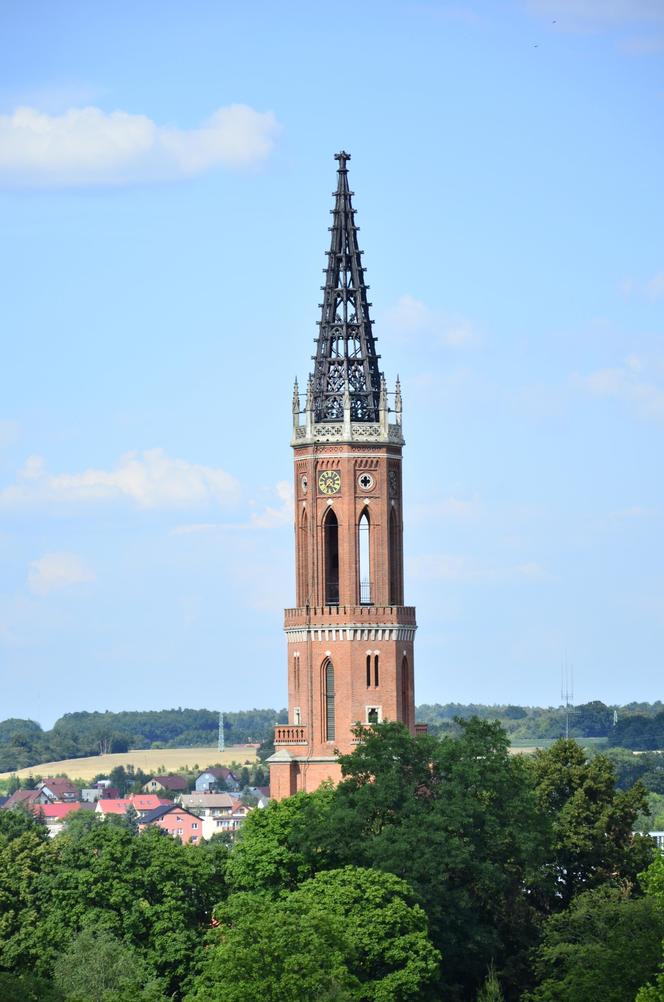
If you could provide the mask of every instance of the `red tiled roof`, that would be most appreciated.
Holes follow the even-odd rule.
[[[132,795],[128,798],[108,799],[100,799],[97,803],[97,811],[100,813],[124,814],[130,804],[138,811],[149,811],[163,805],[169,804],[172,802],[163,799],[154,794],[142,794],[140,795]]]
[[[29,804],[34,802],[41,794],[41,790],[27,790],[19,789],[12,794],[5,803],[4,808],[5,809],[11,808],[15,803],[25,803]]]
[[[90,810],[92,805],[87,806],[77,802],[71,803],[61,803],[38,805],[33,805],[32,809],[37,816],[42,815],[46,820],[53,819],[60,819],[65,817],[69,814],[82,808]]]
[[[45,787],[57,796],[61,796],[65,793],[71,793],[78,794],[78,791],[74,784],[66,777],[48,777],[38,784],[41,789]]]

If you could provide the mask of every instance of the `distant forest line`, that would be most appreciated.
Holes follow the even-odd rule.
[[[219,713],[206,709],[178,708],[158,711],[72,712],[60,717],[49,731],[33,720],[12,718],[0,722],[0,773],[23,768],[40,763],[134,749],[208,746],[217,742]],[[569,729],[569,736],[579,739],[604,739],[609,746],[645,751],[664,750],[664,704],[660,701],[653,703],[631,703],[624,706],[608,706],[598,700],[570,708],[569,716],[564,707],[547,708],[511,705],[457,704],[422,704],[417,709],[417,721],[427,723],[433,735],[454,734],[459,730],[454,718],[467,719],[474,716],[487,720],[499,720],[514,743],[535,742],[560,738]],[[248,743],[269,743],[275,723],[287,722],[286,710],[267,708],[224,713],[225,742],[229,745]]]

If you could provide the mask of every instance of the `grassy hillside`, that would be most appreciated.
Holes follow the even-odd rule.
[[[185,769],[204,768],[215,763],[228,764],[233,761],[243,763],[256,761],[256,749],[252,746],[240,745],[228,747],[222,753],[214,746],[177,749],[140,749],[126,752],[40,763],[18,771],[17,775],[22,778],[31,775],[49,776],[64,773],[73,778],[78,778],[89,781],[96,775],[109,772],[115,767],[133,765],[135,769],[142,769],[145,773],[170,772]],[[0,779],[6,779],[12,774],[8,772],[0,774]]]

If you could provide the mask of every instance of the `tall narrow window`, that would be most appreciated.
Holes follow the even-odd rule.
[[[371,591],[370,558],[370,525],[368,515],[365,510],[360,517],[358,528],[359,588],[360,596],[360,604],[372,604]]]
[[[324,666],[324,698],[325,720],[325,740],[330,741],[335,740],[335,700],[334,677],[334,669],[332,661],[328,659]]]
[[[366,657],[366,683],[367,687],[371,687],[371,655],[369,652]]]
[[[298,545],[299,591],[299,603],[302,607],[310,602],[310,589],[308,567],[308,519],[306,510],[304,510],[301,518]]]
[[[401,542],[396,511],[393,507],[390,514],[389,531],[389,605],[398,605],[402,604],[402,580],[401,565],[402,555]]]
[[[339,605],[339,558],[338,535],[338,521],[333,509],[329,508],[324,521],[324,551],[325,605]]]
[[[374,656],[374,684],[377,688],[379,684],[379,655],[376,653]]]
[[[298,653],[295,653],[293,659],[293,671],[294,687],[297,692],[300,688],[300,658]]]
[[[407,657],[403,656],[401,667],[401,692],[402,714],[402,722],[408,726],[410,725],[410,707],[409,684],[409,670]]]

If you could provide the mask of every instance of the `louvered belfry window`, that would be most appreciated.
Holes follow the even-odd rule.
[[[324,671],[325,691],[325,739],[331,741],[335,739],[335,700],[334,677],[334,669],[332,661],[328,660],[325,665]]]

